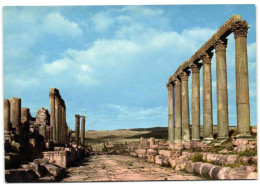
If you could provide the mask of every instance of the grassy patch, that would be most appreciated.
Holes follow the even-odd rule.
[[[191,159],[193,162],[202,162],[203,160],[203,155],[199,153],[195,153]]]

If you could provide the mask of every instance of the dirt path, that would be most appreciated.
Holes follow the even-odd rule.
[[[84,159],[73,167],[66,169],[67,175],[61,182],[72,182],[95,181],[136,181],[159,180],[202,180],[202,178],[197,176],[180,171],[176,171],[169,167],[162,167],[153,163],[149,163],[139,159],[128,156],[118,155],[94,155]]]

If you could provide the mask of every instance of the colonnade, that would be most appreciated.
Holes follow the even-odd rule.
[[[65,143],[65,142],[69,141],[69,134],[70,136],[69,130],[70,130],[67,124],[66,119],[66,107],[65,103],[60,94],[58,89],[54,88],[51,88],[50,91],[49,95],[50,99],[50,129],[51,127],[50,132],[51,130],[50,137],[51,141],[53,141],[59,143]]]
[[[203,141],[207,143],[213,141],[213,122],[212,99],[212,86],[211,61],[213,54],[212,50],[215,50],[216,60],[216,77],[217,99],[217,125],[218,131],[217,136],[217,140],[221,142],[225,141],[229,136],[228,103],[227,72],[226,52],[227,42],[226,38],[229,34],[233,33],[235,37],[235,54],[236,76],[236,94],[237,116],[237,138],[251,138],[250,127],[249,89],[248,78],[247,40],[248,23],[246,21],[242,21],[240,15],[234,15],[224,24],[218,30],[190,59],[183,63],[171,77],[166,85],[168,88],[168,129],[168,139],[170,143],[179,142],[200,141],[200,116],[201,112],[200,107],[200,70],[202,67],[203,109]],[[191,73],[192,77],[192,108],[191,119],[192,125],[190,130],[189,96],[188,80]]]
[[[83,146],[84,148],[85,146],[85,116],[83,115],[81,116],[77,114],[75,114],[75,135],[74,139],[76,144],[79,145],[79,144]],[[80,117],[81,119],[81,130],[80,127]]]

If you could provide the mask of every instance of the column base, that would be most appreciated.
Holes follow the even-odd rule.
[[[252,135],[247,133],[243,134],[237,134],[235,138],[238,139],[246,139],[251,140],[249,139],[253,140],[252,137]]]
[[[204,138],[202,141],[203,143],[208,144],[213,142],[214,140],[214,138]]]
[[[192,142],[200,142],[202,140],[198,139],[192,139]]]
[[[185,143],[190,142],[192,141],[190,140],[182,140],[181,142]]]
[[[181,143],[183,141],[181,140],[175,140],[174,143]]]

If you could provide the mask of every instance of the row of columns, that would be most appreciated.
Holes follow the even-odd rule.
[[[211,61],[213,54],[211,51],[205,51],[199,58],[202,62],[197,61],[193,63],[187,68],[182,71],[173,82],[167,84],[168,90],[168,101],[169,121],[168,140],[171,142],[190,141],[190,136],[193,141],[200,141],[200,68],[203,68],[202,80],[203,92],[203,141],[210,142],[213,140],[213,123],[212,100],[212,86]],[[239,21],[234,24],[231,30],[235,36],[235,51],[236,55],[235,59],[236,67],[236,86],[237,122],[237,138],[251,138],[250,127],[249,89],[248,78],[247,43],[247,36],[248,24],[244,21]],[[218,135],[217,139],[220,141],[225,141],[229,136],[228,105],[227,73],[226,60],[226,54],[227,38],[220,38],[214,43],[214,47],[216,55],[216,63],[217,111],[217,119]],[[192,130],[190,135],[189,93],[188,90],[188,78],[190,74],[190,68],[192,73]]]
[[[75,114],[75,141],[78,146],[79,144],[83,146],[84,148],[85,146],[85,116],[81,115],[83,116],[81,116],[77,114]],[[80,117],[81,119],[81,130],[80,127]]]
[[[64,101],[61,97],[58,89],[54,88],[51,88],[50,91],[49,95],[50,99],[50,123],[51,129],[50,140],[59,143],[64,143],[68,141],[69,139],[69,128],[66,121],[66,106]]]

